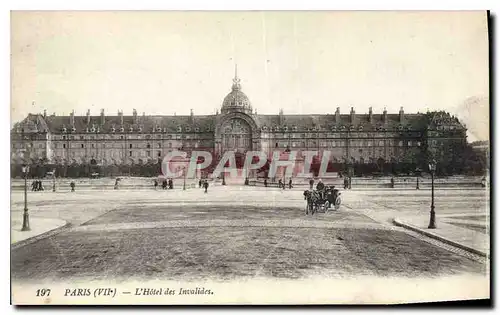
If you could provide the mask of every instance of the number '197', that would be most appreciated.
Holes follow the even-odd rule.
[[[49,289],[38,289],[36,292],[36,296],[50,296],[50,294],[51,290]]]

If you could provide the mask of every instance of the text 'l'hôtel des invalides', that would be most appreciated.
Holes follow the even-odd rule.
[[[155,166],[169,151],[178,150],[189,152],[193,150],[209,150],[217,161],[228,149],[240,154],[252,150],[265,152],[270,158],[277,149],[284,152],[293,150],[298,152],[297,159],[301,158],[301,151],[318,151],[320,160],[322,151],[330,151],[330,164],[339,171],[345,165],[410,164],[417,168],[431,154],[438,163],[446,163],[446,159],[456,154],[449,151],[467,145],[465,126],[455,117],[446,112],[404,113],[403,108],[397,114],[373,113],[370,107],[368,114],[358,114],[352,107],[349,114],[341,114],[338,107],[334,114],[314,115],[285,115],[282,110],[276,115],[262,115],[253,109],[249,99],[242,90],[239,78],[235,75],[230,93],[223,99],[221,110],[212,115],[194,115],[193,111],[188,115],[156,116],[143,114],[139,116],[136,110],[129,116],[120,111],[115,115],[107,115],[103,109],[98,116],[91,115],[90,110],[83,116],[75,116],[73,111],[69,116],[61,116],[42,114],[30,114],[20,122],[16,123],[11,131],[11,164],[14,171],[25,163],[47,170],[57,169],[57,176],[71,176],[68,169],[77,167],[85,173],[101,169],[101,173],[115,172],[107,175],[122,175],[120,170],[126,166],[130,173],[130,167],[149,169],[152,176],[158,175]]]

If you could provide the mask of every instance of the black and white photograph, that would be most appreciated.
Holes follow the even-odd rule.
[[[15,305],[354,305],[490,300],[490,35],[488,11],[10,11],[10,245],[11,303]]]

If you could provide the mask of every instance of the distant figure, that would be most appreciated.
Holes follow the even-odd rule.
[[[202,186],[202,180],[200,177],[199,182],[199,188],[203,187]]]
[[[395,186],[395,184],[394,177],[391,177],[391,182],[390,180],[391,184],[391,188],[394,188]]]
[[[292,189],[293,185],[292,187],[292,179],[290,178],[288,185],[289,185],[289,189]]]
[[[119,181],[117,177],[115,180],[114,189],[117,190],[118,188],[118,183]]]
[[[154,186],[155,190],[157,190],[158,184],[158,182],[155,178],[154,182]]]
[[[281,188],[283,184],[282,179],[279,179],[278,183],[278,187]]]
[[[44,190],[43,185],[41,180],[38,180],[38,189],[39,191],[43,191]]]
[[[346,177],[344,177],[344,189],[347,189],[349,184],[348,178]]]
[[[317,190],[322,191],[325,187],[325,186],[321,179],[319,179],[319,180],[316,187]]]
[[[481,185],[484,189],[486,186],[486,177],[483,177],[481,181]]]
[[[205,180],[203,184],[204,189],[205,189],[204,193],[207,193],[208,185],[209,187],[208,181]]]
[[[249,180],[247,176],[245,179],[245,181],[244,185],[249,185]]]
[[[73,192],[75,191],[75,185],[74,181],[71,181],[70,185],[72,193]]]
[[[313,189],[314,181],[314,180],[312,177],[309,181],[310,189],[311,191]]]
[[[419,190],[420,189],[419,184],[419,179],[417,176],[416,189]]]
[[[168,181],[169,189],[173,189],[173,180],[170,178]]]
[[[353,188],[352,187],[352,178],[353,177],[349,176],[349,180],[348,181],[349,185],[349,189]]]
[[[162,188],[164,191],[167,187],[167,181],[165,178],[162,182]]]
[[[36,191],[36,181],[32,181],[31,187],[32,185],[32,191]]]
[[[267,179],[268,178],[264,179],[264,186],[267,187],[268,185]]]

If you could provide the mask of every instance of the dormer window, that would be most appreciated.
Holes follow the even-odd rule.
[[[91,132],[95,132],[97,130],[93,127],[91,130]]]
[[[87,126],[86,130],[87,134],[89,132],[89,128]]]
[[[161,127],[157,127],[156,130],[158,132],[162,132],[162,128]]]
[[[62,129],[63,134],[64,133],[68,132],[67,131],[67,130],[64,126]]]
[[[177,132],[182,132],[182,127],[180,126],[177,127]]]
[[[210,126],[208,126],[206,130],[208,132],[212,131],[211,130]]]
[[[298,130],[297,126],[293,126],[293,131],[297,131]]]
[[[130,127],[129,130],[129,132],[133,132],[133,127]]]
[[[288,127],[286,125],[284,128],[285,133],[286,132],[288,131]]]
[[[124,132],[124,128],[122,126],[120,129],[120,132]]]
[[[337,127],[336,129],[336,126],[332,126],[331,129],[332,131],[336,131]]]
[[[138,132],[142,132],[142,127],[139,127],[138,130]]]
[[[72,127],[72,132],[76,132],[76,128],[74,127]]]
[[[115,130],[115,127],[112,127],[111,129],[111,133],[112,131],[114,134]]]
[[[401,125],[399,125],[398,128],[401,132],[403,130],[403,126]]]
[[[363,130],[363,126],[359,126],[358,130],[361,131]]]
[[[275,131],[279,131],[279,127],[277,125],[275,128]]]
[[[199,132],[200,130],[197,126],[195,129],[195,132]]]
[[[262,128],[263,131],[267,131],[267,127],[265,126],[263,127]]]
[[[190,132],[191,128],[190,130],[190,127],[186,127],[185,131],[188,132]]]

